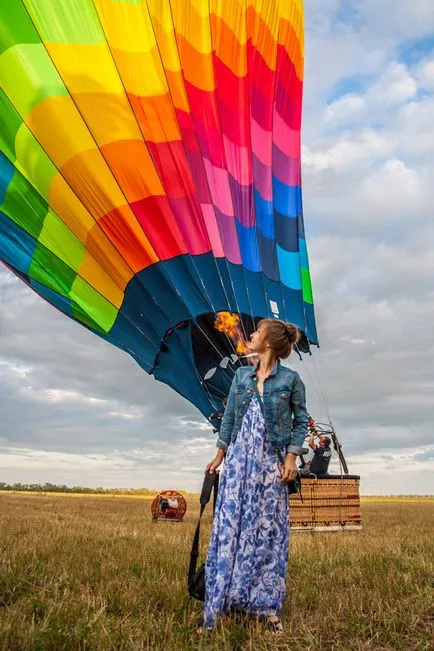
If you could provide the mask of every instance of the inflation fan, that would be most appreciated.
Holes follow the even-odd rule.
[[[174,490],[166,490],[159,493],[153,500],[151,507],[152,518],[154,522],[180,522],[183,518],[187,509],[187,502],[183,495]]]

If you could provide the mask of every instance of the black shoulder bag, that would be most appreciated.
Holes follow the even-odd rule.
[[[215,472],[212,474],[206,472],[200,497],[200,506],[201,504],[199,519],[193,541],[190,557],[190,563],[188,573],[188,591],[191,597],[200,601],[205,601],[205,564],[202,564],[198,570],[196,570],[199,551],[200,521],[205,508],[208,503],[213,491],[213,513],[215,509],[219,479],[219,475]]]
[[[297,472],[296,478],[288,482],[287,483],[288,493],[290,494],[299,493],[301,501],[303,501],[301,490],[301,477],[300,472]],[[255,381],[254,386],[255,392],[263,415],[265,420],[264,408],[262,399]],[[276,447],[275,450],[278,458],[283,467],[284,464],[284,459],[281,452],[279,448]]]

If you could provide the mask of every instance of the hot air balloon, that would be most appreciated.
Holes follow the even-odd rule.
[[[301,349],[317,342],[302,206],[300,152],[303,69],[303,0],[8,0],[0,7],[0,260],[45,300],[102,338],[129,353],[145,371],[183,395],[214,423],[237,366],[247,363],[241,346],[262,317],[277,317],[297,324],[303,333]]]

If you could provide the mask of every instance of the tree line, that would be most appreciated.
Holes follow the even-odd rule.
[[[11,491],[34,492],[69,493],[98,494],[111,494],[134,495],[143,495],[150,496],[158,494],[159,490],[144,488],[111,488],[97,487],[69,486],[62,484],[55,484],[48,482],[41,484],[12,483],[0,482],[0,491]]]

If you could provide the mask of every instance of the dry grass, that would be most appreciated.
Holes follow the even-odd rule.
[[[286,635],[279,642],[269,638],[262,622],[232,618],[202,639],[196,632],[202,605],[187,598],[185,582],[189,551],[198,509],[190,500],[186,521],[180,524],[154,524],[150,519],[150,500],[84,496],[32,495],[2,493],[0,499],[0,649],[71,650],[79,649],[232,650],[367,650],[420,651],[432,649],[432,601],[434,500],[367,500],[362,503],[364,530],[358,533],[293,533],[288,580],[288,594],[283,614]],[[203,538],[207,539],[210,523],[208,514]]]

